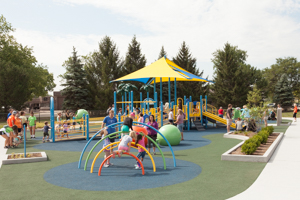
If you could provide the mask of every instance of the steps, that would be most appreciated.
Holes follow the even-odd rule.
[[[205,130],[203,126],[201,125],[201,121],[193,121],[193,122],[195,126],[198,131],[204,131]]]
[[[221,123],[227,125],[227,123],[226,119],[221,118],[216,115],[213,114],[208,112],[203,112],[203,116],[205,116]],[[232,122],[231,127],[235,129],[236,127],[237,126],[233,123]]]

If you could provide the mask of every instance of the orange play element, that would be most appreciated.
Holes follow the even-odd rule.
[[[148,133],[146,129],[146,128],[139,126],[133,126],[133,130],[137,132],[137,135],[140,131],[141,132],[145,135],[148,135]],[[146,146],[148,141],[149,140],[145,137],[144,136],[145,146]],[[135,142],[134,139],[133,142]]]

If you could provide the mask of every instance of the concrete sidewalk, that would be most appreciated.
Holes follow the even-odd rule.
[[[287,130],[281,142],[274,153],[270,160],[257,179],[248,189],[241,193],[229,199],[232,200],[250,200],[254,199],[258,200],[262,199],[264,200],[268,199],[272,200],[293,199],[300,199],[300,188],[299,190],[300,182],[300,121],[296,121],[298,122],[293,122]]]
[[[5,149],[3,148],[5,143],[5,139],[1,136],[0,137],[0,169],[2,165],[2,160],[6,159],[6,155],[7,149]]]

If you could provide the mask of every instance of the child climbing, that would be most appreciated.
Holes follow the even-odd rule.
[[[144,147],[145,149],[145,143],[144,138],[140,133],[139,135],[138,133],[137,138],[135,142],[135,146],[137,146],[137,144],[138,144]],[[137,159],[138,157],[141,161],[142,163],[144,159],[146,153],[143,148],[139,147],[138,146],[138,151],[139,153],[137,155]],[[141,169],[141,166],[137,160],[137,164],[135,165],[135,169]]]
[[[132,131],[128,134],[130,135],[124,135],[122,138],[120,143],[118,147],[118,150],[113,152],[113,156],[111,157],[115,158],[115,156],[117,153],[120,158],[123,152],[124,151],[129,153],[130,151],[132,139],[136,139],[136,132],[134,131]]]
[[[109,137],[108,137],[104,139],[103,142],[103,148],[104,148],[111,143]],[[106,128],[100,132],[101,139],[102,138],[103,138],[108,135],[108,132]],[[105,152],[104,159],[110,155],[110,149],[105,149],[104,152]],[[110,162],[110,160],[109,158],[106,162],[105,164],[104,162],[104,167],[110,167],[108,166],[112,165],[114,164]]]

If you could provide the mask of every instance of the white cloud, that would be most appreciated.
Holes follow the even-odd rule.
[[[176,55],[182,41],[186,41],[190,47],[191,51],[201,65],[200,68],[205,70],[205,75],[212,77],[212,67],[211,60],[213,52],[223,47],[224,43],[228,42],[248,52],[248,63],[261,68],[267,67],[274,63],[276,58],[289,56],[300,57],[299,53],[300,41],[299,35],[300,29],[300,20],[295,18],[299,12],[300,8],[300,4],[296,1],[268,0],[263,1],[253,0],[217,0],[211,1],[207,0],[199,1],[192,0],[188,1],[142,1],[134,0],[126,1],[122,0],[114,1],[84,0],[56,0],[57,2],[73,5],[79,5],[88,4],[97,7],[107,9],[119,16],[121,15],[127,23],[132,23],[150,33],[145,35],[137,35],[137,40],[141,43],[142,51],[145,55],[149,64],[156,59],[163,44],[170,58]],[[15,35],[19,42],[34,46],[34,50],[38,61],[48,65],[55,74],[63,73],[61,65],[71,54],[72,46],[76,47],[80,55],[84,55],[96,49],[100,40],[104,35],[65,35],[59,36],[46,33],[18,29]],[[123,57],[124,57],[128,47],[128,43],[132,40],[132,35],[125,35],[121,33],[117,35],[110,35],[117,45]]]

